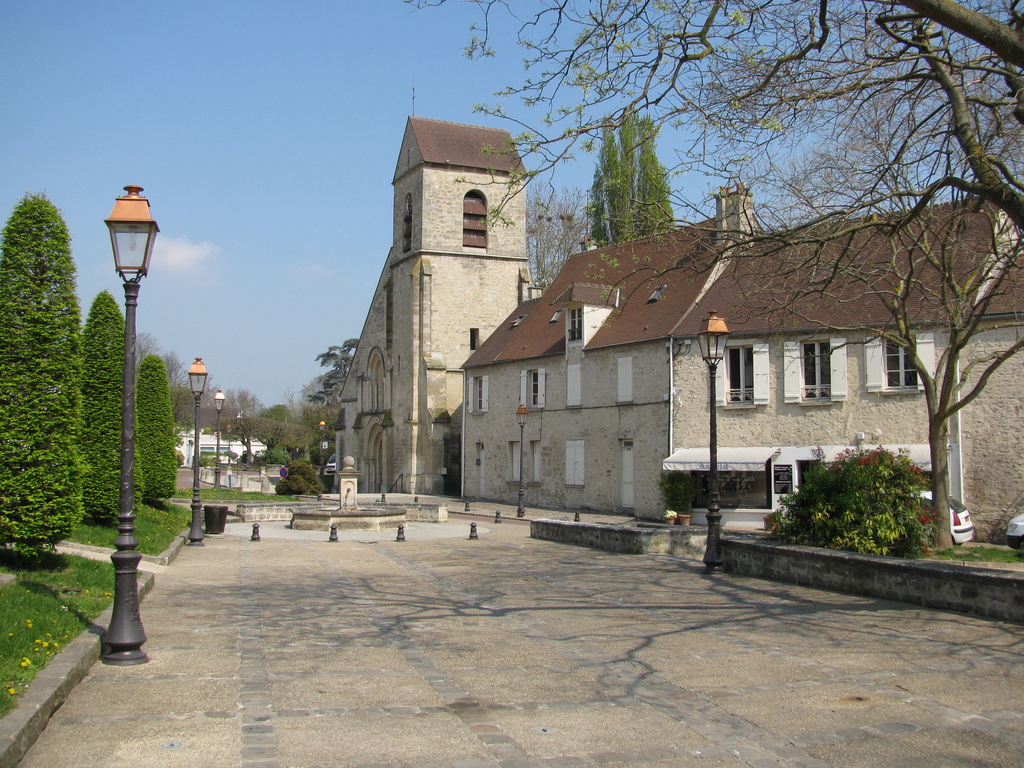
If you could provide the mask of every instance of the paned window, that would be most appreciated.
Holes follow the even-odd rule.
[[[831,400],[831,371],[830,344],[827,340],[803,343],[803,396],[805,400]]]
[[[472,395],[473,411],[477,413],[482,413],[488,411],[488,377],[486,376],[472,378]]]
[[[918,389],[918,373],[914,366],[912,357],[907,350],[891,342],[885,342],[885,370],[887,387],[891,389]]]
[[[752,346],[727,348],[728,403],[752,403],[754,399],[754,359]]]
[[[583,308],[570,308],[568,315],[568,341],[579,341],[583,339]]]

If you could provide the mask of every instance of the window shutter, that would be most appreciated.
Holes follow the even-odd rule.
[[[769,348],[767,342],[758,342],[753,345],[754,398],[754,405],[767,405],[770,399],[769,382]]]
[[[544,368],[540,368],[538,371],[538,398],[537,407],[542,408],[546,407],[545,406],[546,373]]]
[[[715,380],[715,402],[717,406],[726,406],[726,392],[728,376],[728,349],[726,356],[721,363],[718,363]],[[707,366],[701,361],[702,366],[704,367],[705,375],[707,375]]]
[[[797,403],[801,401],[802,378],[802,359],[799,342],[784,342],[784,403]]]
[[[529,390],[528,371],[522,369],[520,380],[520,396],[519,403],[525,405],[530,402],[528,398]]]
[[[489,376],[486,375],[482,377],[482,404],[481,411],[485,413],[488,409],[488,404]]]
[[[632,356],[618,357],[618,402],[632,402],[633,398],[633,381],[632,360]]]
[[[830,338],[831,380],[831,400],[836,401],[845,401],[847,398],[848,386],[847,382],[848,370],[846,339],[841,337]]]
[[[935,354],[934,333],[927,333],[917,334],[916,351],[917,355],[924,367],[930,375],[934,376],[935,370]],[[918,389],[923,391],[924,388],[922,378],[918,374]]]
[[[581,405],[581,365],[578,363],[567,365],[566,396],[566,407],[573,407]]]
[[[865,352],[865,373],[866,391],[871,392],[881,392],[884,388],[885,375],[884,366],[884,348],[881,338],[875,338],[866,342],[864,346]]]

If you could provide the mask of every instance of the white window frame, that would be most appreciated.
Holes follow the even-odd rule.
[[[542,476],[541,468],[542,456],[541,440],[534,440],[529,442],[530,460],[531,471],[528,480],[535,483],[539,482]]]
[[[830,350],[829,354],[830,388],[830,397],[808,397],[806,379],[805,356],[805,345],[810,343],[819,344],[825,343],[825,339],[812,339],[801,341],[784,342],[784,402],[789,403],[801,403],[812,405],[846,401],[848,393],[848,379],[847,340],[842,337],[832,337],[827,340]]]
[[[919,371],[916,376],[917,386],[889,386],[889,380],[887,366],[886,344],[879,336],[865,342],[865,352],[866,390],[870,392],[895,394],[920,392],[925,388]],[[917,334],[916,347],[916,354],[927,371],[934,373],[935,357],[934,334],[929,332]],[[902,356],[905,364],[913,364],[905,350]]]
[[[575,308],[570,308],[566,316],[566,337],[568,342],[582,342],[584,338],[584,312],[583,307],[577,307]]]
[[[546,368],[521,370],[520,402],[532,409],[541,409],[545,407],[546,393]]]
[[[565,486],[584,487],[584,470],[585,440],[567,440],[565,444],[566,451],[565,452],[566,459],[565,470]]]
[[[489,376],[485,375],[478,377],[473,377],[472,382],[471,401],[473,405],[472,413],[484,413],[488,411],[489,380]]]
[[[520,441],[517,440],[513,441],[509,441],[509,465],[511,470],[509,480],[512,483],[518,483],[520,476],[521,448]]]
[[[716,403],[720,406],[742,408],[768,404],[770,399],[769,380],[769,350],[767,341],[736,340],[727,346],[725,357],[718,367],[716,378]],[[750,399],[732,400],[729,393],[731,349],[751,349],[752,367],[752,385]]]

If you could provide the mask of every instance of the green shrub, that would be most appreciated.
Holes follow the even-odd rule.
[[[80,317],[68,231],[58,209],[43,195],[27,195],[15,208],[2,233],[0,248],[0,327],[4,336],[0,348],[0,545],[8,545],[24,561],[37,560],[78,525],[83,515],[80,454],[79,449],[81,365]]]
[[[312,464],[302,461],[293,461],[288,463],[288,475],[280,480],[275,489],[277,494],[286,495],[319,494],[323,491]]]
[[[82,386],[82,425],[79,444],[83,463],[83,500],[85,515],[100,524],[115,525],[119,512],[121,461],[123,366],[125,324],[118,303],[108,291],[102,291],[93,301],[82,335],[83,365]]]
[[[143,479],[143,500],[149,504],[173,496],[176,492],[178,456],[170,390],[165,365],[158,355],[148,355],[141,362],[138,373],[136,403],[136,438],[137,460]]]
[[[797,492],[783,497],[781,507],[782,515],[776,530],[777,537],[785,542],[872,554],[916,558],[925,555],[928,522],[921,506],[919,493],[928,486],[924,473],[903,454],[896,454],[881,448],[865,452],[849,450],[839,455],[833,462],[816,464],[806,474]]]
[[[257,462],[265,464],[276,464],[287,465],[291,459],[287,451],[281,448],[274,448],[266,449],[264,453],[257,455]]]
[[[687,513],[691,511],[694,498],[697,491],[697,483],[690,472],[671,471],[673,472],[661,472],[658,483],[666,509],[674,510],[678,513]]]

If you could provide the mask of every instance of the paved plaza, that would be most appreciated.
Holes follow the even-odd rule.
[[[453,516],[446,525],[411,524],[402,543],[387,535],[271,537],[249,542],[249,527],[237,527],[197,548],[184,548],[141,605],[151,663],[132,667],[95,666],[69,697],[21,764],[25,768],[247,768],[568,766],[837,767],[1024,767],[1024,627],[731,575],[706,576],[699,561],[667,556],[619,555],[530,539],[528,523]],[[478,523],[480,539],[468,540],[470,520]]]

